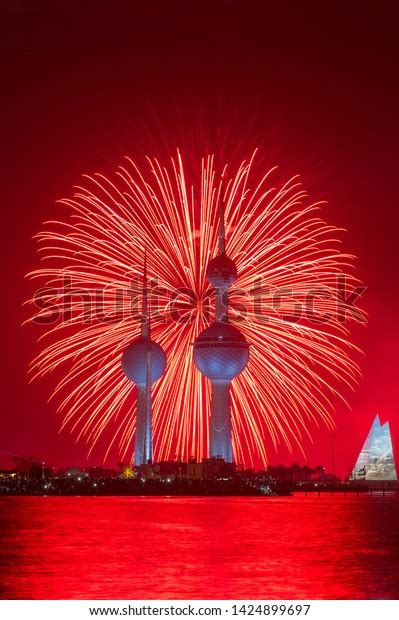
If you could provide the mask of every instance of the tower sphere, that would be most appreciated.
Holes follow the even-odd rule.
[[[151,384],[157,381],[164,373],[166,366],[166,356],[161,346],[155,342],[144,337],[139,337],[130,344],[123,353],[121,362],[124,374],[132,381],[136,384],[146,384],[147,347],[150,346],[150,374]]]
[[[208,264],[206,273],[208,281],[216,288],[227,288],[233,284],[237,277],[237,269],[234,260],[230,259],[224,252],[213,258]]]
[[[194,361],[200,372],[213,381],[230,381],[244,370],[247,364],[249,357],[249,345],[239,330],[228,323],[219,322],[215,322],[199,335],[194,344]]]

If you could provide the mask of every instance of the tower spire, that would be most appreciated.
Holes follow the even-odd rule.
[[[148,296],[147,273],[147,251],[145,246],[144,253],[143,278],[142,297],[142,305],[141,328],[141,336],[144,338],[150,338],[150,326],[148,306]]]
[[[218,241],[218,254],[221,255],[225,253],[225,209],[223,191],[223,177],[222,179],[220,189],[220,193],[221,197],[220,199],[219,218]]]

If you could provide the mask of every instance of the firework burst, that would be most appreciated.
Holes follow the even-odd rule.
[[[296,176],[274,187],[275,168],[259,175],[255,170],[254,155],[233,170],[208,156],[192,171],[179,153],[164,164],[149,157],[141,168],[128,157],[110,179],[98,174],[87,176],[72,198],[60,200],[70,211],[67,221],[49,221],[37,236],[43,266],[28,275],[42,287],[29,302],[33,308],[30,320],[46,324],[42,350],[31,365],[32,379],[60,368],[63,373],[52,394],[63,413],[63,425],[87,442],[91,451],[106,431],[110,448],[116,444],[121,458],[131,458],[135,428],[135,389],[121,372],[122,350],[139,335],[140,325],[137,309],[140,298],[137,288],[141,278],[144,245],[148,252],[148,272],[154,281],[151,296],[152,338],[161,344],[168,356],[167,371],[153,389],[154,449],[156,459],[206,457],[210,395],[209,387],[192,362],[192,345],[197,335],[212,321],[212,291],[205,276],[207,263],[217,252],[217,206],[223,195],[227,226],[227,251],[238,267],[238,278],[230,297],[230,320],[237,324],[251,346],[250,362],[244,372],[233,381],[231,393],[234,454],[237,462],[267,464],[265,444],[270,439],[276,447],[281,440],[291,449],[296,444],[300,447],[314,424],[322,423],[333,429],[332,410],[336,398],[344,399],[345,386],[354,387],[358,375],[347,323],[341,317],[348,311],[347,319],[364,320],[363,312],[345,307],[339,283],[349,292],[358,284],[352,271],[353,257],[340,251],[338,230],[320,219],[321,203],[312,204]]]

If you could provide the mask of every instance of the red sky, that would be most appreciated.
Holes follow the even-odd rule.
[[[2,208],[4,364],[3,410],[0,439],[0,452],[35,455],[55,464],[85,462],[86,447],[75,443],[67,434],[59,434],[55,406],[46,403],[52,382],[27,383],[26,368],[37,347],[32,329],[19,327],[25,315],[20,305],[30,292],[23,276],[36,264],[35,246],[31,239],[44,220],[54,216],[54,200],[71,193],[82,172],[111,171],[125,153],[133,154],[159,138],[146,132],[153,116],[163,119],[165,107],[174,111],[178,134],[177,111],[186,119],[200,110],[221,109],[227,126],[234,111],[237,117],[235,134],[242,149],[255,143],[284,170],[299,172],[313,197],[329,199],[325,217],[331,223],[347,228],[345,249],[358,255],[358,273],[368,287],[365,304],[370,316],[369,328],[360,330],[358,338],[366,353],[362,364],[364,378],[351,400],[353,411],[337,410],[336,460],[338,472],[345,475],[352,466],[376,412],[391,422],[398,454],[397,353],[399,342],[397,327],[398,202],[397,197],[398,92],[397,79],[398,54],[393,2],[279,3],[279,9],[270,3],[233,0],[207,2],[111,3],[88,2],[83,9],[66,0],[37,3],[8,1],[2,3],[1,32],[2,57],[6,61],[2,76]],[[331,464],[331,438],[325,430],[316,431],[314,445],[306,445],[309,464]],[[291,463],[299,455],[288,455],[283,447],[270,461]]]

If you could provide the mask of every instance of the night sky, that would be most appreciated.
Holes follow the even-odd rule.
[[[391,423],[398,455],[397,307],[398,223],[397,161],[398,141],[398,50],[394,2],[256,2],[233,0],[206,2],[102,2],[3,0],[0,20],[3,69],[1,73],[2,167],[3,330],[5,345],[3,356],[3,411],[0,436],[0,452],[33,455],[53,464],[85,463],[86,448],[64,433],[59,436],[55,404],[46,404],[53,382],[49,380],[27,384],[27,365],[37,349],[35,329],[19,326],[28,313],[21,306],[32,290],[23,275],[37,265],[35,244],[31,239],[45,220],[60,214],[53,202],[70,193],[83,172],[111,172],[126,152],[132,155],[161,140],[160,127],[167,122],[169,142],[173,149],[184,141],[178,119],[192,119],[218,111],[227,127],[234,117],[234,132],[244,157],[256,142],[271,162],[279,164],[283,171],[300,173],[313,199],[327,198],[326,221],[345,228],[344,249],[358,256],[358,274],[368,288],[363,304],[369,313],[369,326],[356,330],[355,339],[366,352],[361,364],[364,377],[351,400],[352,412],[337,408],[336,460],[338,473],[345,475],[350,470],[376,412]],[[325,429],[314,430],[314,445],[305,444],[309,464],[331,466],[331,437]],[[298,454],[290,455],[283,448],[270,456],[271,463],[303,461]],[[173,125],[176,120],[176,143],[173,145]]]

